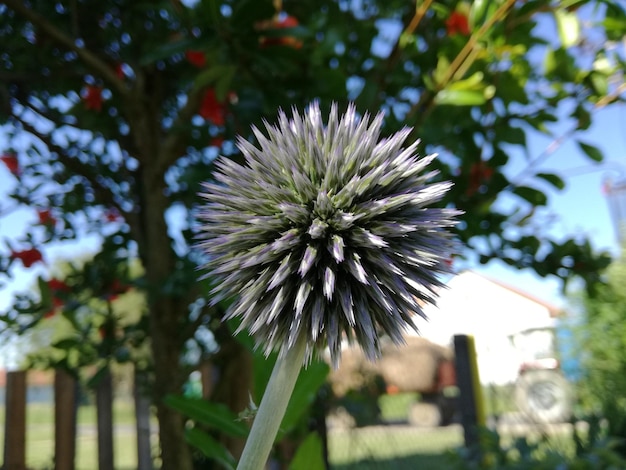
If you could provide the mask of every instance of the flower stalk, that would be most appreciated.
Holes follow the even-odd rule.
[[[237,470],[260,470],[264,468],[287,407],[305,357],[306,347],[306,337],[302,334],[296,343],[283,354],[279,355],[254,420],[253,425],[237,468]]]

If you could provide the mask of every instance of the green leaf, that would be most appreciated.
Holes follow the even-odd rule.
[[[318,434],[314,432],[311,432],[298,447],[298,449],[289,466],[289,470],[322,470],[326,469],[323,457],[323,449],[322,442]]]
[[[312,404],[319,389],[326,381],[329,371],[329,366],[324,362],[318,361],[310,364],[301,370],[293,391],[280,427],[281,433],[288,432],[297,425],[299,420]]]
[[[82,341],[76,338],[67,338],[60,340],[50,345],[54,348],[60,349],[67,350],[80,346],[82,343]]]
[[[602,162],[604,157],[601,150],[597,147],[587,143],[581,141],[577,141],[578,144],[582,151],[592,160],[596,162]]]
[[[572,112],[571,116],[577,119],[577,129],[583,130],[588,129],[591,124],[591,116],[590,112],[585,109],[582,105],[578,105],[574,111]]]
[[[557,68],[557,62],[555,56],[555,52],[553,48],[547,46],[543,64],[544,66],[544,74],[549,75]]]
[[[466,106],[472,106],[485,104],[486,100],[484,93],[482,91],[460,90],[442,90],[436,95],[435,102],[439,105]]]
[[[562,8],[558,8],[554,13],[560,39],[563,47],[567,48],[575,45],[578,41],[580,33],[580,24],[575,12],[570,12]]]
[[[602,73],[593,71],[589,74],[589,78],[596,94],[600,96],[604,96],[608,94],[608,76]]]
[[[443,55],[439,55],[437,65],[433,75],[433,79],[436,85],[439,86],[445,87],[446,83],[443,83],[443,80],[450,66],[450,61]]]
[[[143,55],[140,59],[140,65],[144,66],[186,51],[186,50],[191,49],[199,43],[194,39],[184,39],[177,41],[167,43],[149,50],[149,52]]]
[[[218,101],[225,101],[232,86],[232,80],[235,75],[236,71],[236,67],[232,66],[224,67],[224,72],[219,78],[216,83],[215,90],[216,97]]]
[[[512,192],[535,206],[547,205],[547,196],[541,191],[537,189],[526,186],[517,186]]]
[[[201,430],[196,428],[191,428],[185,430],[185,438],[188,443],[202,452],[208,458],[213,459],[225,468],[229,470],[234,470],[236,466],[236,462],[233,456],[227,451],[225,447],[214,439],[209,435]]]
[[[465,79],[456,81],[445,88],[448,90],[484,90],[485,86],[483,83],[484,74],[481,72],[476,72],[469,77]]]
[[[164,400],[165,404],[190,418],[195,421],[214,428],[218,429],[222,432],[235,437],[246,437],[249,431],[246,425],[237,420],[237,416],[223,404],[210,402],[202,399],[172,395],[167,395]]]
[[[560,190],[564,189],[565,187],[565,183],[563,179],[557,175],[555,174],[542,173],[538,173],[536,176],[546,181],[556,188]]]
[[[219,81],[224,74],[230,74],[231,78],[234,71],[234,67],[230,66],[216,65],[204,70],[197,75],[194,81],[194,85],[197,89],[205,86],[214,84]]]
[[[488,14],[488,8],[490,4],[495,3],[489,0],[474,0],[472,3],[470,8],[469,19],[470,26],[473,28],[477,26],[481,26],[487,18]]]
[[[37,280],[40,293],[41,297],[41,305],[48,306],[52,305],[52,295],[48,284],[40,275]]]
[[[526,146],[526,134],[521,128],[508,126],[500,131],[498,131],[497,135],[502,141],[517,145]]]

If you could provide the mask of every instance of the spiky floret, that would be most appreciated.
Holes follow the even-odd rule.
[[[214,302],[229,297],[234,298],[226,317],[240,317],[242,328],[247,328],[266,353],[292,347],[300,335],[307,335],[307,359],[328,345],[333,363],[339,362],[342,338],[357,342],[369,358],[377,358],[381,334],[387,334],[395,343],[401,343],[404,330],[415,327],[411,317],[415,313],[423,315],[422,304],[433,301],[453,245],[448,229],[455,224],[455,210],[427,207],[442,198],[451,183],[427,183],[436,172],[423,172],[436,155],[421,158],[416,155],[417,141],[405,148],[403,144],[412,129],[406,128],[387,138],[380,139],[383,115],[359,118],[352,104],[341,117],[333,104],[327,123],[323,122],[319,106],[314,103],[301,116],[295,109],[291,119],[281,110],[276,126],[265,124],[267,136],[254,127],[258,147],[240,138],[237,144],[245,159],[244,166],[222,157],[217,163],[216,181],[204,184],[202,196],[206,201],[199,213],[201,236],[199,247],[209,255],[206,268],[218,285],[212,293]]]

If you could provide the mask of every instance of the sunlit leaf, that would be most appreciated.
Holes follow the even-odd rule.
[[[554,13],[560,40],[564,48],[573,46],[578,43],[580,32],[580,24],[575,12],[570,12],[562,8],[558,8]]]
[[[482,91],[460,90],[442,90],[436,95],[435,102],[440,105],[465,106],[472,106],[485,104],[486,100],[484,93]]]

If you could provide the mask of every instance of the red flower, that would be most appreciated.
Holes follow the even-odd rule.
[[[113,209],[109,209],[105,211],[105,219],[109,222],[114,222],[119,221],[121,217],[117,210]]]
[[[38,212],[39,223],[43,225],[54,225],[56,224],[56,220],[51,214],[50,210],[46,209],[43,210],[38,210],[37,214]]]
[[[482,159],[479,163],[474,163],[470,169],[469,182],[466,192],[467,195],[470,196],[477,192],[480,187],[485,183],[489,181],[493,175],[494,171],[492,167],[488,166]]]
[[[447,34],[450,36],[457,34],[461,34],[466,36],[470,34],[470,30],[467,16],[463,14],[456,11],[453,11],[446,21]]]
[[[19,259],[22,263],[24,267],[28,268],[37,262],[42,262],[43,258],[41,253],[38,249],[34,248],[29,249],[15,252],[11,252],[10,257],[13,259]]]
[[[102,110],[102,105],[103,101],[102,94],[102,87],[98,86],[88,85],[85,92],[83,94],[83,100],[86,110],[93,110],[99,112]]]
[[[13,153],[7,153],[1,156],[0,155],[0,160],[4,163],[8,170],[14,175],[19,175],[20,171],[18,157]]]
[[[185,56],[188,62],[195,66],[195,67],[202,68],[206,66],[206,57],[204,53],[200,51],[192,50],[188,50],[185,52]]]
[[[221,148],[224,142],[224,138],[221,136],[218,136],[214,137],[210,140],[209,145],[212,146],[216,147]]]
[[[198,114],[205,119],[210,121],[217,126],[221,126],[225,124],[225,118],[227,107],[225,102],[219,102],[216,97],[214,89],[208,89],[203,97]]]
[[[295,49],[300,49],[302,46],[302,41],[291,36],[285,36],[281,37],[261,37],[260,42],[262,47],[274,45],[282,45],[289,46]],[[294,16],[286,15],[281,19],[264,22],[259,25],[259,29],[263,30],[272,29],[282,29],[293,28],[299,26],[299,22]]]
[[[116,76],[120,79],[124,79],[125,77],[125,73],[123,69],[123,63],[117,63],[114,68]]]
[[[130,286],[122,283],[119,280],[115,279],[108,288],[109,293],[104,296],[104,300],[112,301],[116,300],[120,294],[126,293],[130,288]]]
[[[53,278],[46,283],[51,291],[64,292],[70,292],[71,290],[70,286],[67,285],[64,281],[57,279]]]

